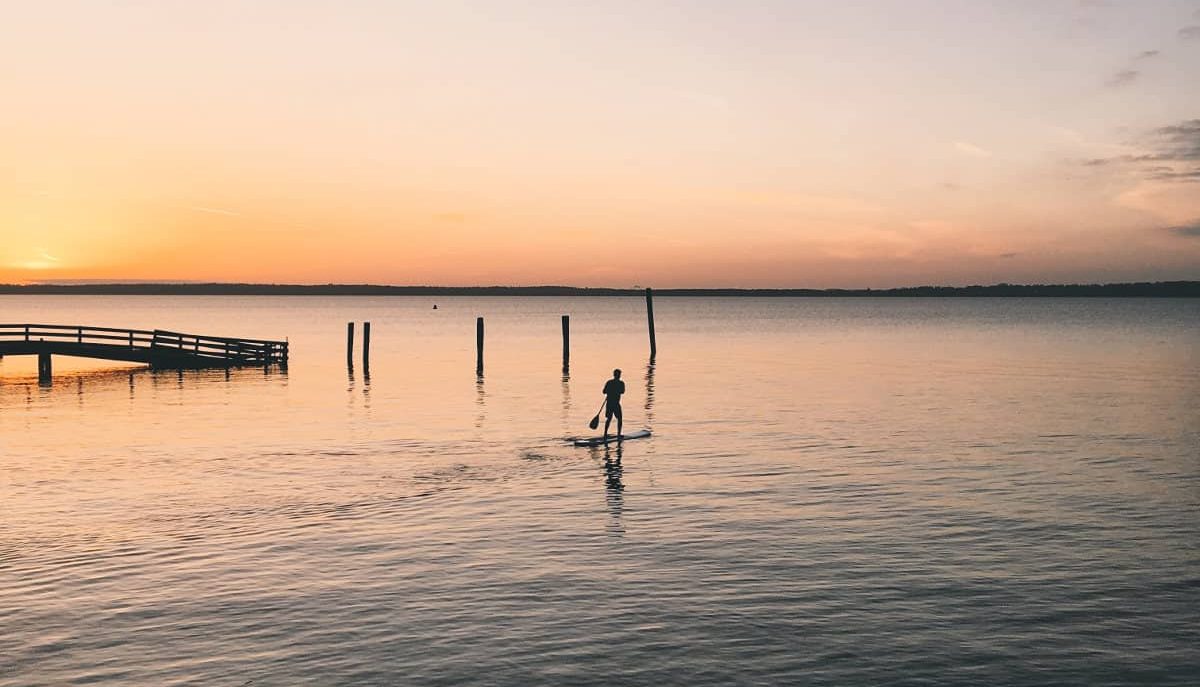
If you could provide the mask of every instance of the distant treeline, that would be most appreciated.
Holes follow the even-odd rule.
[[[143,295],[246,295],[355,296],[634,296],[644,293],[642,289],[592,288],[560,286],[497,286],[473,287],[358,285],[346,284],[304,285],[219,283],[89,283],[85,284],[62,284],[0,285],[0,294]],[[661,296],[738,297],[1112,297],[1200,297],[1200,281],[1171,281],[1131,283],[1073,285],[1024,285],[1002,284],[964,287],[924,286],[883,289],[745,289],[723,288],[689,289],[655,289],[654,294]]]

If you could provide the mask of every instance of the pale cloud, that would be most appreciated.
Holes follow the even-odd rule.
[[[1110,141],[1095,139],[1088,136],[1077,130],[1059,126],[1052,126],[1048,128],[1072,147],[1081,149],[1081,153],[1089,156],[1084,162],[1085,166],[1095,160],[1104,160],[1140,152],[1142,149],[1123,143],[1114,143]]]
[[[953,232],[956,228],[954,223],[948,221],[936,219],[920,219],[909,222],[908,226],[921,232],[930,233],[946,233]]]
[[[954,147],[958,152],[969,156],[981,158],[990,158],[993,154],[992,152],[968,142],[962,141],[954,141]]]
[[[1070,142],[1077,145],[1085,145],[1089,143],[1087,137],[1079,131],[1071,128],[1059,126],[1052,126],[1048,128],[1058,135]]]
[[[1187,26],[1180,29],[1179,28],[1178,35],[1181,40],[1200,40],[1200,25],[1194,25],[1192,26]]]
[[[35,249],[30,257],[14,260],[4,266],[21,270],[48,270],[58,268],[62,263],[61,259],[42,249]]]
[[[1113,200],[1117,205],[1143,212],[1168,225],[1176,226],[1188,224],[1200,215],[1200,194],[1195,193],[1195,187],[1190,184],[1182,184],[1172,181],[1143,180],[1133,187],[1117,195]]]
[[[876,215],[884,212],[884,208],[859,198],[844,196],[798,193],[782,191],[743,191],[730,194],[731,199],[740,204],[798,212],[821,216]]]
[[[199,212],[229,216],[243,216],[242,213],[226,209],[220,208],[200,206],[190,206],[188,209]]]

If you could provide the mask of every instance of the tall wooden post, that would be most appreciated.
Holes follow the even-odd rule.
[[[483,375],[484,335],[484,317],[477,317],[476,335],[477,351],[477,375]]]
[[[371,324],[369,321],[363,323],[363,366],[365,372],[369,367],[370,345],[371,328]]]
[[[561,319],[562,335],[562,363],[564,372],[569,369],[570,347],[570,320],[569,315],[562,315]]]
[[[348,322],[347,327],[347,339],[346,358],[348,367],[353,367],[353,356],[354,334],[354,322]]]
[[[650,348],[650,355],[653,359],[656,355],[656,347],[655,328],[653,307],[652,292],[651,288],[646,288],[645,292],[647,311]]]

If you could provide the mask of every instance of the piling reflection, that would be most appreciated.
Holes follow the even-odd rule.
[[[564,371],[561,381],[561,400],[562,420],[565,427],[570,421],[571,402],[570,385],[570,376]]]
[[[363,382],[361,391],[364,408],[370,410],[371,392],[371,378],[369,366],[364,365],[363,374]]]
[[[481,429],[486,419],[486,391],[484,381],[484,377],[482,373],[476,374],[476,401],[479,411],[476,417],[475,428]]]
[[[353,407],[357,385],[353,366],[348,366],[347,371],[347,403],[348,407]]]
[[[347,367],[347,406],[353,408],[358,404],[361,392],[362,403],[364,407],[369,409],[370,405],[370,398],[371,378],[368,367],[363,367],[363,373],[361,377],[361,385],[359,379],[355,374],[355,369],[352,365]]]
[[[651,356],[648,360],[646,367],[644,378],[645,382],[645,398],[644,407],[646,424],[647,428],[653,428],[655,392],[655,357]]]

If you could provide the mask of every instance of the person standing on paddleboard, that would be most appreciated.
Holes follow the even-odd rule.
[[[620,402],[621,396],[625,391],[625,384],[621,379],[621,369],[614,369],[613,378],[607,381],[602,391],[606,395],[604,437],[606,441],[609,433],[609,429],[613,416],[617,418],[617,428],[618,440],[621,439],[623,420]]]

